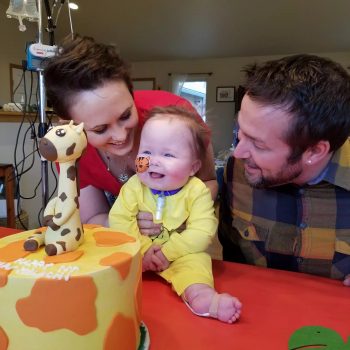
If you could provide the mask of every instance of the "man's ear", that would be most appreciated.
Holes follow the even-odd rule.
[[[194,161],[192,165],[192,170],[190,176],[192,176],[196,174],[201,167],[201,163],[202,164],[200,160],[199,161],[198,159]]]
[[[316,164],[324,160],[325,158],[329,156],[330,146],[329,141],[321,140],[315,145],[309,148],[304,152],[303,157],[306,164]]]

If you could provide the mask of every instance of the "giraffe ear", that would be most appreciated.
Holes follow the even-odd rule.
[[[67,125],[72,126],[73,124],[73,120],[70,120],[69,124]]]
[[[79,134],[83,131],[84,125],[83,121],[82,123],[80,123],[77,127],[76,125],[76,129],[75,129],[78,134]]]

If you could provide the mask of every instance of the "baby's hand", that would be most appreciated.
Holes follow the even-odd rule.
[[[152,247],[150,247],[145,253],[142,260],[142,270],[143,272],[151,270],[152,271],[156,271],[155,269],[156,267],[152,261],[152,255],[154,255],[154,253]]]
[[[154,246],[157,248],[154,250],[154,254],[152,257],[152,261],[157,261],[158,269],[158,271],[163,271],[167,269],[169,267],[170,263],[161,250],[161,246]]]
[[[350,274],[346,276],[343,282],[344,285],[348,287],[350,287]]]
[[[155,224],[153,221],[153,217],[152,213],[146,212],[139,212],[137,215],[137,221],[140,232],[143,235],[150,236],[159,235],[161,231],[162,225],[160,224]]]
[[[142,263],[142,270],[143,272],[148,271],[162,271],[161,269],[162,263],[160,259],[156,256],[155,255],[155,251],[159,250],[159,246],[155,245],[153,246],[152,246],[145,252]]]

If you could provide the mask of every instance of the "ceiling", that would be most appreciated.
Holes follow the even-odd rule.
[[[168,60],[269,55],[277,54],[335,52],[350,51],[350,0],[179,0],[175,1],[165,0],[73,0],[79,5],[79,10],[71,12],[74,31],[80,34],[92,36],[101,41],[117,45],[123,57],[131,61]],[[66,3],[61,11],[55,35],[58,41],[70,32]]]

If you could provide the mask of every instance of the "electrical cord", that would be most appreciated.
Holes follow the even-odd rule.
[[[38,112],[33,116],[34,114],[28,115],[28,106],[29,106],[33,96],[34,84],[34,75],[31,71],[30,78],[30,86],[27,86],[26,71],[24,68],[22,74],[20,81],[14,91],[14,96],[22,83],[24,90],[24,106],[22,106],[22,118],[17,133],[15,141],[14,158],[14,163],[16,183],[17,213],[17,218],[23,229],[27,230],[27,228],[21,217],[21,204],[22,200],[32,200],[38,195],[37,190],[42,182],[41,178],[35,186],[32,193],[26,194],[23,193],[22,184],[22,177],[33,169],[36,158],[40,156],[37,133],[36,134],[35,124],[38,120]],[[51,162],[51,171],[55,180],[54,188],[50,196],[50,198],[56,193],[58,180]],[[38,212],[38,221],[41,226],[40,217],[43,211],[42,206]],[[28,140],[32,140],[32,144],[29,154],[28,151]],[[34,94],[38,107],[38,84],[35,95]],[[49,117],[49,124],[52,125],[52,121]],[[25,125],[26,122],[30,123],[26,128]],[[27,91],[29,91],[29,96],[27,95]],[[20,107],[18,103],[16,105]]]

